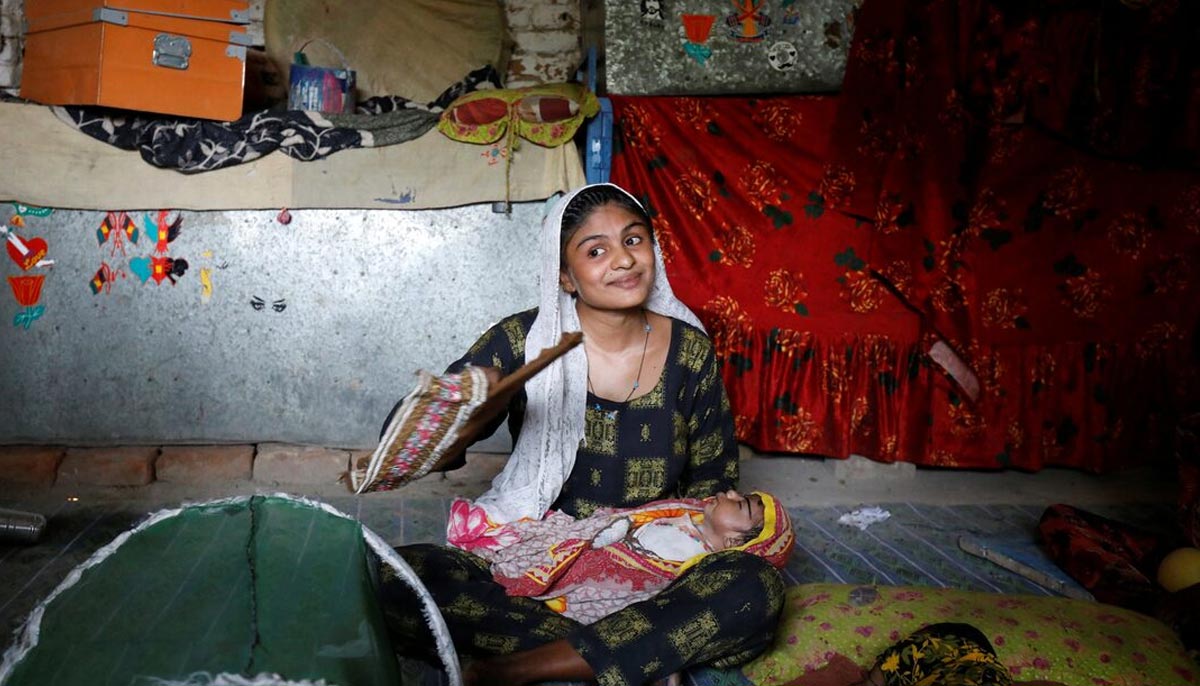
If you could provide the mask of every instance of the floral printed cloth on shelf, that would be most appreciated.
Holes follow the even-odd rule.
[[[1056,598],[999,594],[920,587],[861,586],[838,584],[807,584],[789,589],[773,648],[741,669],[756,686],[776,686],[823,667],[840,654],[862,667],[869,667],[880,652],[920,627],[939,622],[965,622],[979,629],[988,639],[1015,681],[1046,680],[1073,686],[1182,686],[1199,683],[1200,672],[1168,627],[1147,616],[1104,604]]]

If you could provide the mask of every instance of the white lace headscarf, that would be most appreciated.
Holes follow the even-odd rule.
[[[477,500],[494,523],[501,524],[527,517],[540,519],[557,498],[574,465],[576,454],[584,435],[588,364],[584,345],[579,345],[528,381],[525,386],[528,400],[523,424],[509,460],[488,491]],[[574,298],[560,287],[561,224],[566,207],[581,191],[599,186],[608,186],[627,196],[641,208],[636,198],[614,184],[592,184],[563,195],[550,209],[543,221],[541,240],[542,256],[539,291],[539,312],[526,339],[525,359],[530,362],[544,349],[556,344],[563,332],[581,331]],[[660,249],[656,241],[653,246],[655,262],[655,280],[645,307],[656,313],[681,320],[703,330],[701,323],[692,311],[676,298],[667,279]]]

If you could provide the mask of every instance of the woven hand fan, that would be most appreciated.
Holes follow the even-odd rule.
[[[437,376],[423,370],[418,371],[418,384],[401,402],[386,423],[380,442],[372,455],[355,466],[350,475],[351,487],[356,493],[394,489],[445,466],[462,454],[488,422],[503,412],[512,396],[534,375],[582,341],[582,333],[572,332],[563,335],[558,344],[541,352],[537,358],[504,377],[491,388],[483,369],[467,366],[462,372]]]

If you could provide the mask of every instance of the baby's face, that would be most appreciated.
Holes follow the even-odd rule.
[[[745,533],[763,526],[764,508],[761,498],[754,494],[744,496],[735,490],[731,489],[715,496],[705,504],[705,521],[709,546],[714,549],[725,549],[742,544]]]

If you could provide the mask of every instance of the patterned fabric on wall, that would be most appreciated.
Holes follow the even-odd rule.
[[[847,456],[853,452],[883,460],[924,461],[930,433],[929,411],[933,390],[949,384],[929,368],[921,355],[920,319],[869,276],[862,256],[869,237],[869,225],[825,209],[815,193],[838,103],[833,97],[795,96],[769,99],[718,98],[613,97],[616,133],[612,179],[643,199],[654,216],[655,229],[675,292],[701,317],[716,345],[734,410],[738,439],[760,450]]]
[[[1200,30],[1195,7],[1172,1],[1070,7],[1053,3],[1007,3],[975,0],[956,3],[866,2],[859,18],[831,148],[820,189],[825,204],[875,224],[866,258],[972,366],[984,386],[984,397],[962,418],[986,444],[1024,467],[1038,462],[1013,458],[1022,451],[1040,450],[1046,464],[1066,462],[1098,469],[1142,459],[1126,450],[1162,457],[1180,413],[1197,409],[1197,261],[1200,257],[1200,175],[1197,171],[1196,114],[1200,114],[1200,52],[1179,34]]]
[[[1022,35],[1020,58],[1025,84],[1027,118],[1092,151],[1119,158],[1200,168],[1200,3],[1187,0],[1122,0],[1118,2],[1065,2],[1037,3],[1025,8],[1009,2],[1003,11],[1013,17],[1004,22],[1010,36]]]
[[[976,174],[980,190],[973,199],[922,203],[909,199],[904,208],[871,222],[830,207],[856,188],[854,173],[830,174],[831,132],[845,108],[839,97],[794,96],[773,98],[613,97],[617,132],[612,179],[642,197],[651,209],[675,291],[701,316],[718,346],[741,440],[757,449],[906,461],[933,466],[1038,469],[1055,464],[1101,472],[1163,455],[1180,408],[1196,405],[1197,270],[1200,252],[1200,180],[1189,172],[1154,172],[1090,157],[1024,127],[994,140]],[[937,329],[945,334],[978,374],[982,391],[973,403],[925,357]],[[941,302],[935,288],[924,301],[917,293],[950,273],[969,287],[944,319],[926,315]],[[874,248],[879,236],[904,235],[918,247],[889,254]],[[944,189],[913,184],[918,198],[945,197]]]
[[[990,0],[947,3],[866,1],[860,13],[821,191],[827,205],[876,224],[866,259],[877,265],[905,262],[914,272],[905,295],[960,352],[981,336],[970,313],[989,292],[964,256],[996,249],[1014,236],[1038,233],[1038,245],[1089,242],[1111,220],[1130,212],[1156,227],[1149,235],[1159,251],[1195,245],[1195,170],[1200,168],[1200,51],[1184,34],[1200,32],[1199,7],[1173,0],[1089,4],[1086,8],[1054,3],[1002,3]],[[1163,167],[1167,161],[1188,172],[1147,175],[1138,167],[1101,163],[1093,154]],[[1083,147],[1071,148],[1037,134],[1042,130]],[[1146,236],[1127,221],[1115,230]],[[1048,193],[1041,204],[1020,195]],[[1078,192],[1088,197],[1059,197]]]

